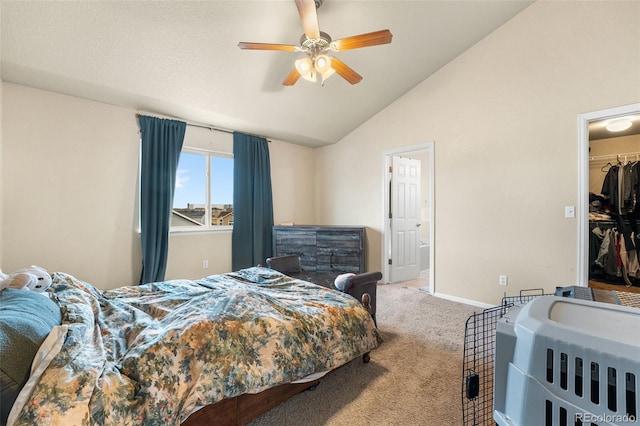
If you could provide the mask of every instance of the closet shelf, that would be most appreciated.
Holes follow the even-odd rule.
[[[609,220],[589,220],[589,224],[597,226],[598,225],[617,225],[617,221],[613,219]],[[627,218],[623,221],[626,223],[630,223],[630,222]],[[636,222],[639,226],[640,224],[640,219],[639,218]]]
[[[590,162],[605,161],[614,160],[627,162],[625,161],[635,161],[640,160],[640,152],[626,152],[628,153],[611,154],[595,156],[588,157]]]

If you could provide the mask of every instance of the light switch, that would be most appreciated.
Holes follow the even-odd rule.
[[[575,216],[575,207],[573,206],[565,206],[565,218],[574,218]]]

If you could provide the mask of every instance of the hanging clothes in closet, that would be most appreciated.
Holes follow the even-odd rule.
[[[624,164],[620,162],[614,165],[610,165],[604,180],[599,201],[602,207],[602,211],[594,211],[591,207],[594,203],[590,193],[590,218],[596,226],[591,226],[590,255],[590,279],[596,279],[611,282],[621,282],[628,286],[635,285],[640,285],[640,242],[638,230],[638,224],[640,217],[640,160]],[[602,218],[611,220],[601,221]]]

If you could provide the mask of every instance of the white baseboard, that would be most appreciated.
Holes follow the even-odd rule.
[[[446,294],[436,292],[431,294],[437,297],[453,301],[470,305],[480,307],[484,309],[491,308],[495,307],[496,305],[487,304],[482,302],[472,300]]]

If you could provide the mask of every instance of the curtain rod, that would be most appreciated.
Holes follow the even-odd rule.
[[[169,117],[164,116],[164,118],[167,118],[181,121],[185,121],[186,125],[188,126],[208,129],[212,131],[216,131],[231,134],[235,132],[232,130],[216,127],[212,125],[205,125],[201,124],[191,123],[185,120]],[[136,118],[145,114],[139,113],[141,112],[136,112]],[[263,136],[249,134],[249,135],[264,138]],[[149,113],[154,116],[158,116],[158,114]],[[265,138],[269,143],[272,141],[266,138]]]

